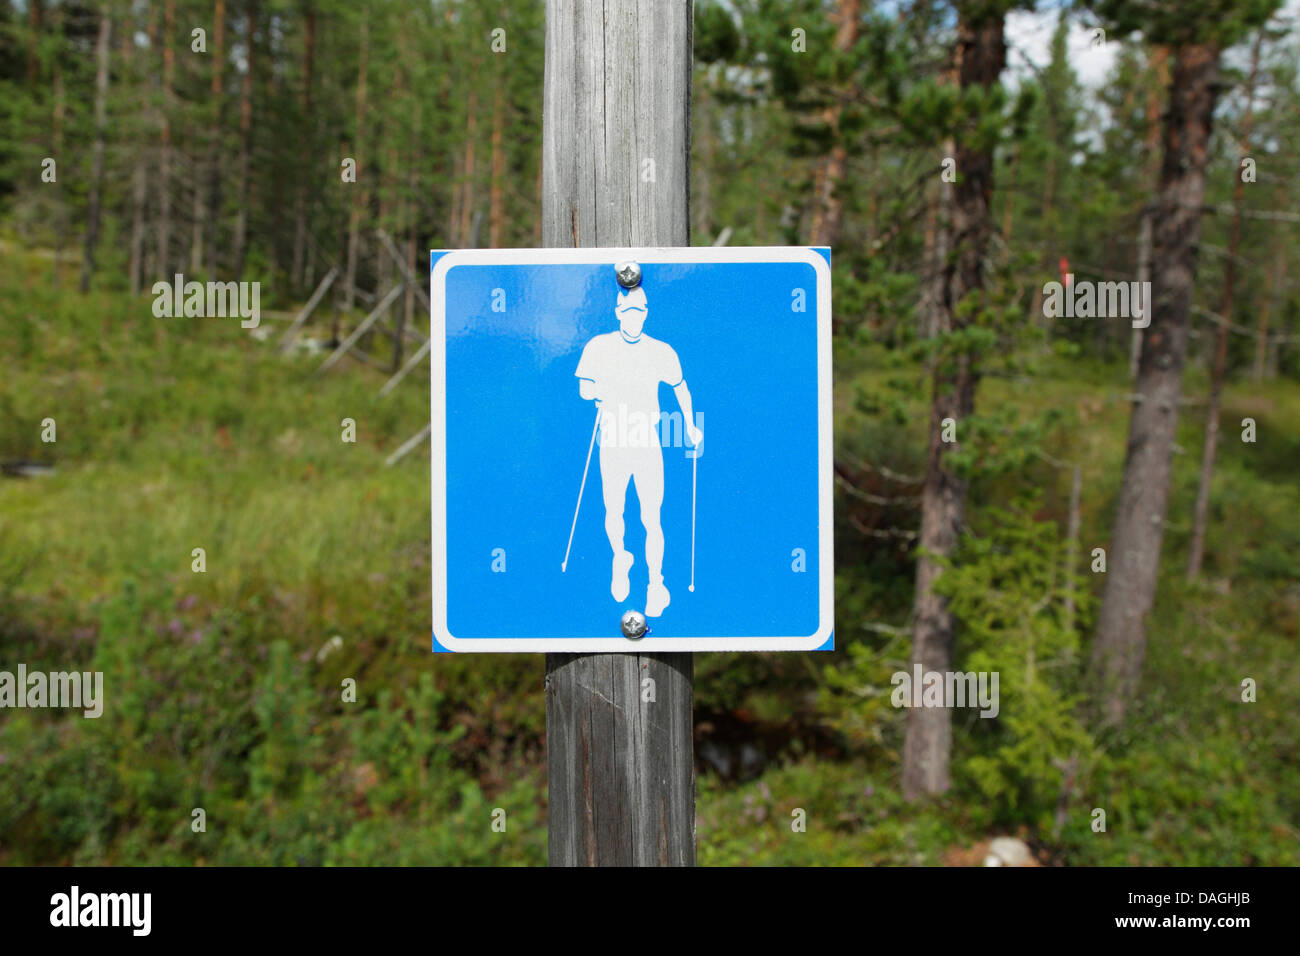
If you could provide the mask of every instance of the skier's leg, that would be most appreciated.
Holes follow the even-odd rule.
[[[662,455],[657,447],[640,457],[633,474],[640,506],[641,520],[646,531],[646,557],[651,583],[662,583],[662,565],[665,548],[665,541],[660,519],[660,513],[664,495],[664,476]]]
[[[658,616],[669,603],[669,593],[663,583],[662,566],[665,549],[665,541],[660,519],[660,515],[664,494],[664,477],[662,453],[657,445],[639,455],[634,477],[640,507],[641,519],[646,532],[646,558],[648,570],[648,587],[645,614],[649,616]]]
[[[621,450],[600,448],[600,470],[605,513],[605,530],[613,552],[616,554],[624,550],[624,510],[627,485],[632,473],[624,453],[620,454]]]
[[[625,531],[624,512],[627,486],[631,476],[631,469],[626,450],[601,447],[600,465],[605,513],[605,529],[613,554],[611,585],[611,593],[615,600],[623,601],[630,591],[629,571],[633,563],[633,556],[624,548],[624,535]]]

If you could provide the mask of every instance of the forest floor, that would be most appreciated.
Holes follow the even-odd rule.
[[[106,669],[123,704],[101,722],[15,712],[0,721],[0,761],[15,770],[0,787],[0,862],[544,862],[543,662],[539,656],[433,656],[429,655],[429,459],[423,450],[386,469],[384,459],[428,419],[428,377],[415,374],[381,400],[382,372],[350,361],[318,378],[319,356],[281,357],[230,319],[154,319],[148,299],[111,291],[78,296],[71,264],[53,291],[48,257],[6,255],[0,282],[0,459],[53,463],[51,476],[0,479],[0,665]],[[910,806],[898,796],[902,712],[887,711],[859,738],[844,704],[829,712],[825,688],[871,620],[904,623],[911,590],[905,557],[874,582],[858,567],[841,568],[836,652],[828,655],[701,655],[696,668],[700,758],[699,857],[703,864],[934,864],[979,858],[981,842],[1002,832],[1023,835],[1045,864],[1300,863],[1300,672],[1295,665],[1300,622],[1300,489],[1300,384],[1230,385],[1203,582],[1185,584],[1183,564],[1199,458],[1202,405],[1183,413],[1160,593],[1151,621],[1143,693],[1127,732],[1104,740],[1105,762],[1057,807],[990,810],[962,770],[964,730],[955,737],[955,789],[941,800]],[[1123,369],[1050,359],[1031,384],[993,379],[980,386],[983,406],[1059,408],[1071,424],[1050,452],[1084,468],[1082,555],[1106,544],[1128,427]],[[886,447],[895,466],[920,461],[923,394],[901,424],[885,427],[851,401],[839,405],[837,436],[865,436],[857,449]],[[836,393],[873,391],[877,376],[868,363],[842,371]],[[193,806],[222,822],[203,843],[188,827]],[[366,716],[352,717],[337,688],[354,678]],[[1068,482],[1052,481],[1044,505],[1059,518]],[[508,807],[511,830],[494,838],[487,814]],[[1256,418],[1258,442],[1238,442],[1239,420]],[[1204,373],[1190,370],[1184,393],[1205,395]],[[1241,704],[1239,683],[1254,678],[1258,702]],[[973,509],[1000,494],[997,482],[982,487]],[[356,444],[341,441],[343,419],[356,421]],[[1090,826],[1098,806],[1109,814],[1104,834]],[[41,441],[44,419],[54,419],[58,441]],[[807,830],[791,825],[802,808]]]

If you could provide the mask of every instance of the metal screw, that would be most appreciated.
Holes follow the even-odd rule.
[[[624,636],[634,640],[643,637],[647,631],[645,618],[639,611],[629,610],[621,617],[621,629]]]
[[[633,289],[641,283],[641,268],[637,262],[629,260],[616,265],[616,274],[619,284],[626,289]]]

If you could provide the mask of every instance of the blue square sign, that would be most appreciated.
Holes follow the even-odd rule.
[[[829,250],[800,247],[468,250],[431,254],[431,408],[433,648],[453,652],[639,652],[830,649],[833,644],[831,281]]]

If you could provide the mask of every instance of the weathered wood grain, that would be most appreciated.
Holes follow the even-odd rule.
[[[554,655],[547,656],[546,690],[549,794],[549,861],[552,866],[687,866],[695,863],[694,771],[692,738],[693,660],[690,654],[634,654]],[[654,692],[653,702],[643,699],[651,686]]]
[[[548,0],[543,125],[543,244],[552,247],[681,246],[689,244],[689,124],[692,0]],[[549,792],[549,858],[551,865],[693,865],[696,859],[692,730],[693,662],[690,654],[548,655],[546,683]],[[611,603],[610,629],[616,635],[619,616]]]

